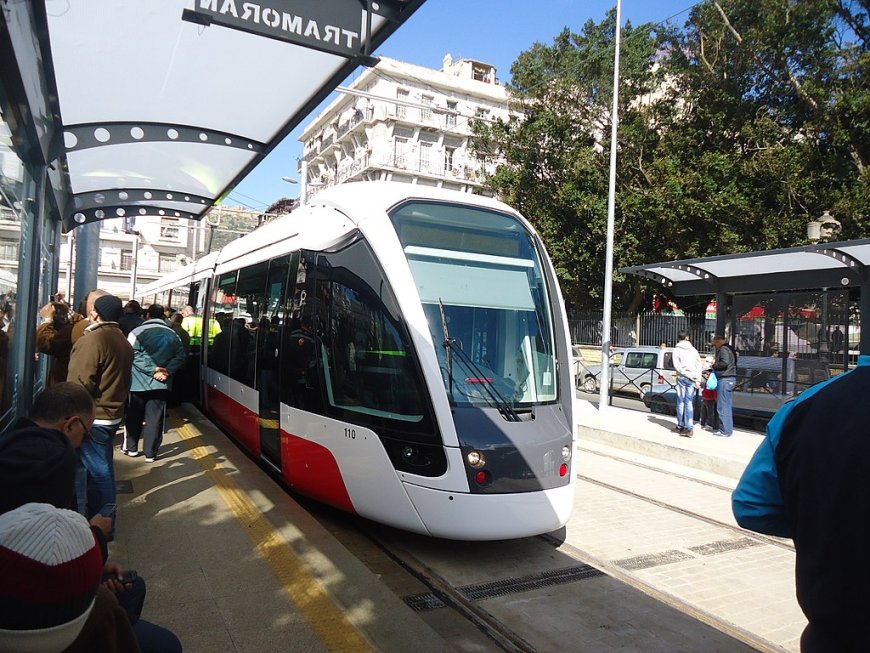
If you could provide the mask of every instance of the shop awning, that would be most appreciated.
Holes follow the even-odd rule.
[[[52,89],[62,127],[62,143],[54,144],[58,162],[66,175],[71,193],[67,206],[61,207],[64,229],[103,219],[151,214],[198,219],[245,176],[358,65],[372,62],[370,54],[426,0],[176,0],[49,0],[34,4],[34,12],[47,25],[42,51],[50,51],[56,89]]]

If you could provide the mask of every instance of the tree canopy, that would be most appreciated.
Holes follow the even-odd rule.
[[[806,223],[828,210],[843,224],[842,238],[867,237],[870,207],[870,0],[708,0],[695,6],[683,27],[666,24],[625,25],[621,34],[615,252],[614,268],[678,259],[806,244]],[[509,89],[517,115],[509,120],[475,124],[475,148],[481,156],[497,156],[503,162],[488,180],[489,187],[529,218],[541,234],[554,261],[567,302],[577,308],[600,307],[604,278],[615,21],[615,10],[601,23],[587,22],[577,34],[566,28],[548,45],[536,43],[512,65]],[[620,310],[638,310],[647,296],[643,280],[615,275],[614,302]]]

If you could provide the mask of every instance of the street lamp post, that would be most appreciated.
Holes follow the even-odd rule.
[[[133,252],[131,270],[130,300],[135,299],[136,288],[137,284],[137,272],[138,264],[139,244],[141,233],[133,229],[130,233],[134,236],[133,245]]]
[[[621,4],[621,0],[617,0],[616,9],[615,46],[613,86],[612,119],[607,227],[602,332],[602,360],[600,389],[599,412],[607,411],[609,401],[611,328],[612,298],[613,252],[614,243],[616,166],[617,146],[618,104]]]

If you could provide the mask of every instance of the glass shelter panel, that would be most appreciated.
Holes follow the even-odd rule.
[[[850,306],[849,292],[845,290],[771,294],[736,295],[732,303],[732,341],[738,354],[738,375],[734,398],[735,409],[775,411],[785,401],[818,382],[826,380],[848,369],[850,349],[857,344],[860,334]]]
[[[12,347],[16,326],[16,313],[20,260],[22,245],[24,218],[23,209],[27,188],[32,182],[23,163],[12,148],[12,140],[8,125],[0,115],[0,417],[12,407],[12,397],[16,372],[12,363]]]

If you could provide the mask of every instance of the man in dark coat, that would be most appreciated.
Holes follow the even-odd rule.
[[[90,315],[91,324],[73,346],[70,358],[68,380],[80,384],[91,394],[96,404],[96,418],[92,430],[92,438],[80,447],[80,457],[88,473],[88,508],[85,516],[97,514],[102,506],[116,503],[113,453],[114,437],[124,415],[131,382],[133,353],[117,322],[122,316],[121,299],[111,295],[103,295],[96,299]]]

